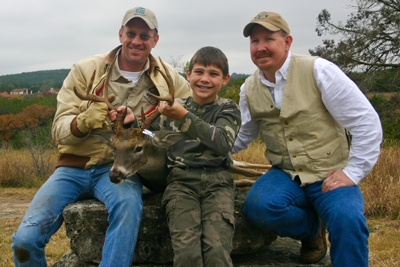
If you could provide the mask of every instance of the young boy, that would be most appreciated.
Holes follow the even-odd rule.
[[[220,49],[212,47],[204,47],[197,51],[191,60],[187,73],[187,78],[193,91],[193,97],[182,99],[175,99],[174,105],[170,106],[165,102],[160,103],[159,111],[163,115],[151,125],[150,130],[167,130],[180,131],[186,134],[184,138],[167,150],[168,166],[171,170],[167,179],[168,185],[163,196],[163,204],[165,204],[174,255],[174,267],[181,266],[210,266],[233,266],[230,255],[234,230],[234,181],[228,170],[232,162],[229,151],[233,145],[241,123],[240,110],[234,101],[227,99],[221,99],[217,95],[222,86],[227,84],[229,79],[227,58]],[[125,124],[129,121],[128,117],[132,117],[132,113],[128,111],[129,116],[125,117]]]
[[[194,95],[185,99],[176,99],[173,105],[169,106],[165,101],[160,104],[159,111],[168,118],[162,116],[159,125],[165,125],[168,130],[178,130],[186,134],[182,140],[167,150],[168,166],[171,170],[168,180],[168,185],[164,193],[163,202],[166,206],[166,210],[174,255],[174,267],[181,266],[233,266],[230,255],[234,230],[234,185],[233,178],[227,170],[233,162],[228,154],[234,142],[241,123],[240,111],[234,101],[227,99],[221,99],[217,95],[222,86],[227,84],[229,79],[227,58],[220,49],[212,47],[204,47],[197,51],[191,60],[186,74]]]

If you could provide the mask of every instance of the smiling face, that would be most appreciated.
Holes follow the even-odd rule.
[[[139,18],[134,18],[121,28],[119,32],[119,37],[122,44],[122,50],[119,56],[118,61],[119,66],[121,70],[134,72],[138,72],[142,70],[152,50],[156,45],[159,39],[159,35],[156,35],[156,31],[149,28],[147,24],[143,20]],[[151,36],[147,41],[142,40],[141,36]],[[129,39],[128,35],[137,35],[134,37]]]
[[[193,99],[197,104],[202,105],[209,103],[215,100],[218,93],[222,86],[228,84],[230,76],[228,74],[224,77],[221,69],[213,65],[205,66],[201,64],[194,64],[191,73],[188,69],[186,73],[187,78],[193,91]]]
[[[275,82],[275,72],[281,68],[287,58],[292,41],[292,36],[283,34],[281,31],[275,32],[270,31],[263,27],[259,25],[255,25],[251,30],[250,41],[250,50],[251,58],[253,62],[264,74],[267,79],[272,82]]]

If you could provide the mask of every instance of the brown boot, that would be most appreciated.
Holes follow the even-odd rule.
[[[326,227],[325,223],[321,220],[320,232],[319,233],[316,239],[312,241],[301,241],[302,245],[301,249],[300,250],[301,260],[305,263],[314,263],[320,260],[326,255],[327,251],[326,231]]]

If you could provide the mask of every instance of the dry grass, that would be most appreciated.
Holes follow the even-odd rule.
[[[58,157],[58,153],[56,149],[50,149],[45,151],[32,154],[26,150],[22,150],[0,149],[0,158],[2,159],[0,163],[0,186],[5,187],[38,187],[42,185],[54,170]]]
[[[369,260],[370,266],[379,267],[394,267],[400,266],[400,220],[392,220],[387,218],[383,218],[375,219],[371,218],[366,220],[370,231],[369,244],[370,256]]]
[[[374,216],[387,217],[393,219],[400,219],[400,170],[399,166],[400,158],[400,146],[396,143],[389,144],[385,143],[382,149],[381,154],[377,163],[369,175],[360,182],[360,187],[365,199],[365,214],[370,217]]]

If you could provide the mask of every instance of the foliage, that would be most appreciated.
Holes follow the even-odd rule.
[[[16,89],[27,88],[33,91],[33,93],[42,92],[48,91],[51,87],[52,88],[60,89],[64,80],[67,76],[70,70],[68,69],[60,69],[58,70],[48,70],[32,72],[28,72],[17,74],[4,75],[0,76],[0,92],[6,92],[10,93],[11,90]]]
[[[382,126],[383,128],[384,138],[390,140],[400,140],[400,93],[396,93],[387,99],[376,94],[369,98],[370,101],[378,113],[381,119]]]
[[[0,115],[0,137],[4,143],[10,143],[11,139],[21,131],[25,131],[33,129],[39,126],[44,126],[50,121],[51,121],[55,113],[55,108],[53,107],[40,106],[36,104],[34,104],[25,108],[24,108],[22,112],[14,115],[15,114]]]
[[[57,104],[57,96],[58,95],[54,94],[45,97],[28,95],[24,97],[22,96],[19,98],[14,98],[14,97],[10,99],[0,98],[0,115],[11,114],[16,114],[22,112],[23,108],[25,108],[34,104],[36,104],[42,106],[52,107],[56,108]]]
[[[319,36],[326,34],[337,35],[342,36],[336,44],[335,40],[329,39],[323,40],[323,44],[308,52],[312,55],[322,57],[334,62],[347,73],[365,73],[362,75],[351,77],[357,82],[359,86],[365,90],[372,90],[383,85],[378,83],[384,83],[386,91],[399,91],[400,81],[400,0],[352,0],[357,4],[351,8],[356,9],[356,13],[351,13],[346,23],[339,22],[336,24],[332,22],[330,12],[325,9],[321,11],[317,18],[317,26],[316,31]]]
[[[223,86],[218,94],[218,96],[222,98],[226,98],[234,100],[237,103],[239,103],[240,93],[240,89],[241,85],[245,82],[245,79],[248,78],[244,76],[236,79],[231,79],[226,86]]]

